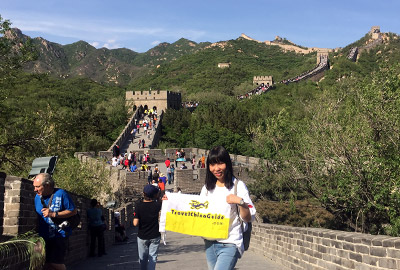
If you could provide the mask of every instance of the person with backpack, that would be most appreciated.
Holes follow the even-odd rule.
[[[50,174],[46,173],[40,173],[34,178],[33,182],[34,190],[36,194],[35,199],[35,210],[39,218],[39,235],[45,240],[46,256],[46,260],[45,269],[66,269],[64,260],[68,244],[68,238],[71,234],[73,225],[63,220],[75,216],[79,217],[77,210],[72,200],[67,192],[63,189],[55,188],[55,184]]]
[[[223,146],[218,146],[211,149],[207,158],[206,169],[206,175],[205,184],[202,189],[200,196],[205,196],[209,198],[217,198],[226,197],[226,205],[220,205],[221,208],[230,208],[230,218],[232,221],[229,228],[228,238],[220,240],[212,239],[204,239],[205,243],[206,256],[209,269],[224,269],[229,270],[234,269],[238,259],[241,257],[245,249],[243,241],[248,225],[246,224],[254,220],[256,212],[254,205],[250,198],[249,193],[245,184],[234,176],[232,164],[229,154]]]

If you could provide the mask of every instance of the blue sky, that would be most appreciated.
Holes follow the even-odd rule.
[[[257,40],[272,40],[278,35],[302,46],[328,48],[343,47],[359,39],[369,31],[371,26],[379,25],[382,32],[392,32],[400,34],[400,0],[358,0],[354,1],[335,0],[303,0],[299,1],[281,0],[272,1],[268,0],[239,1],[235,0],[198,0],[194,1],[186,0],[116,0],[112,1],[90,0],[0,0],[0,16],[12,22],[12,26],[21,29],[23,33],[32,37],[41,37],[64,45],[83,40],[97,47],[118,48],[123,47],[139,52],[144,52],[162,42],[172,43],[183,37],[196,42],[214,42],[235,39],[243,33]]]

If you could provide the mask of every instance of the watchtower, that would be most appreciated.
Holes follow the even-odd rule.
[[[148,91],[126,91],[126,104],[128,107],[130,113],[133,109],[133,106],[146,108],[150,109],[151,108],[156,107],[158,112],[164,111],[168,108],[180,109],[181,105],[181,93],[174,92],[163,90],[152,90]]]
[[[329,55],[328,51],[319,51],[321,52],[317,52],[317,65],[319,65],[321,61],[321,57],[326,57],[327,60]]]
[[[274,82],[273,81],[273,77],[271,76],[254,76],[253,79],[253,85],[262,85],[260,84],[264,83],[264,85],[270,84],[268,85],[272,86]]]
[[[225,68],[229,68],[231,65],[230,61],[229,63],[218,63],[218,68],[223,68],[221,69]]]
[[[372,26],[370,32],[371,36],[372,34],[372,39],[379,39],[381,31],[380,33],[380,26]]]

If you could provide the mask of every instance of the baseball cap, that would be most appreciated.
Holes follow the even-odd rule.
[[[154,198],[158,193],[159,192],[158,188],[150,184],[144,187],[143,192],[146,196],[150,198]]]

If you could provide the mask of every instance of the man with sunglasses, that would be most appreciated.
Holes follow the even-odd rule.
[[[77,214],[77,210],[72,200],[66,191],[54,187],[54,181],[49,173],[39,173],[33,181],[34,189],[36,193],[35,200],[35,209],[39,217],[39,235],[44,238],[46,245],[46,263],[44,269],[65,270],[64,258],[66,253],[68,242],[68,238],[73,230],[67,224],[63,223],[60,224],[60,219],[64,219]]]

